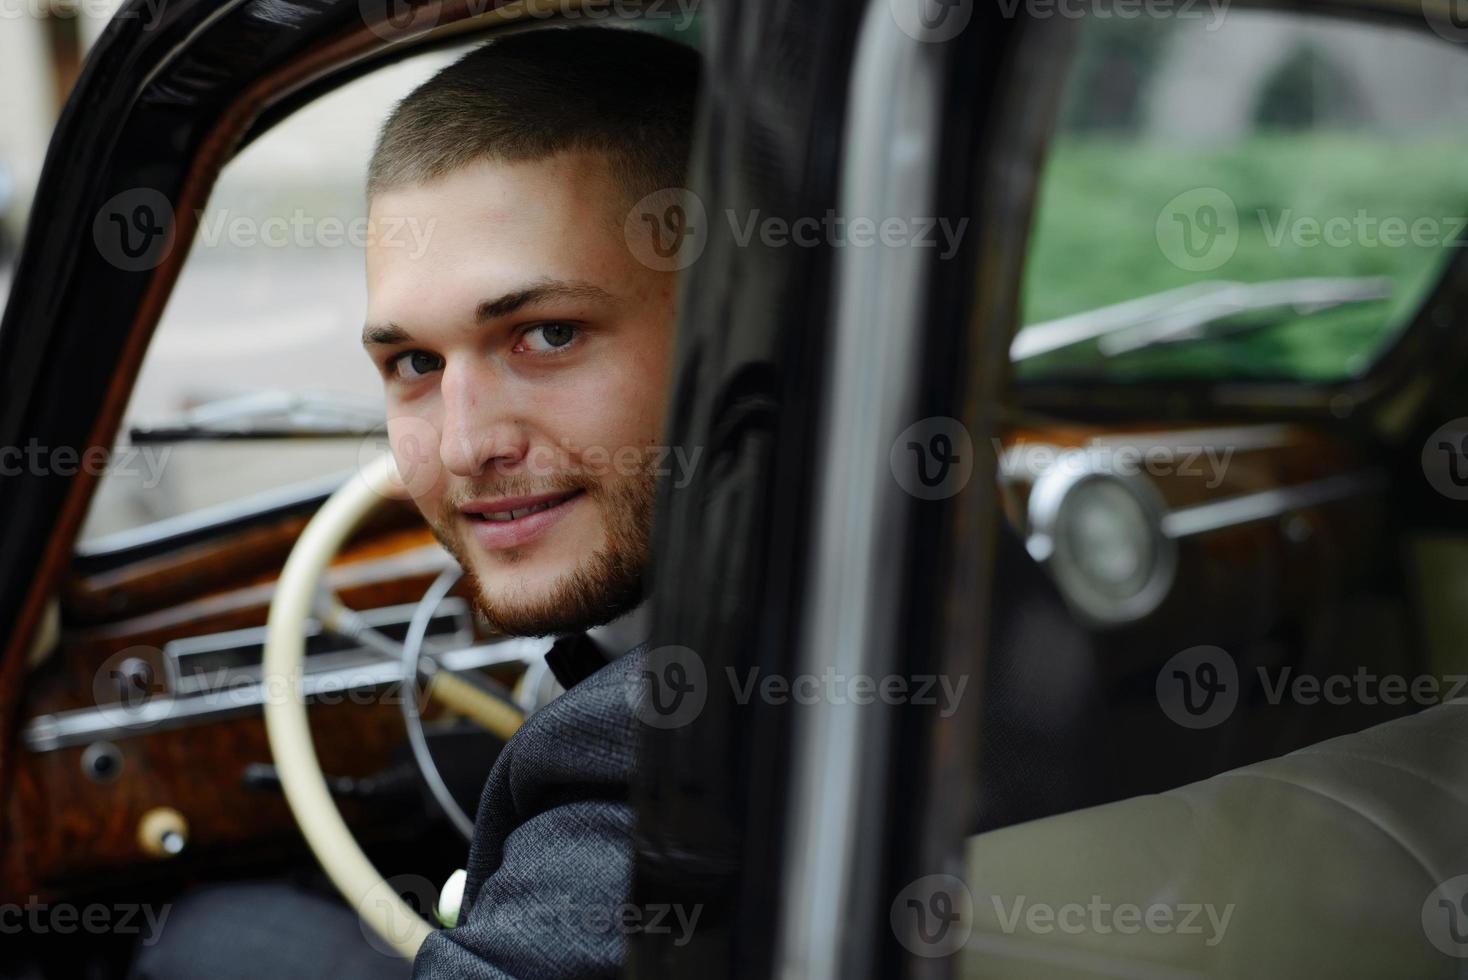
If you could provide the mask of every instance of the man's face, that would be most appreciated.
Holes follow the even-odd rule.
[[[533,635],[583,629],[614,617],[637,602],[648,554],[652,505],[654,448],[661,438],[674,313],[674,275],[646,268],[630,253],[622,234],[625,195],[599,153],[576,151],[522,164],[480,161],[432,182],[383,191],[370,204],[375,237],[367,252],[368,318],[363,343],[384,377],[390,444],[411,495],[438,537],[475,581],[481,606],[492,622],[509,633]],[[391,234],[394,227],[415,227],[428,241],[421,255],[408,234]]]

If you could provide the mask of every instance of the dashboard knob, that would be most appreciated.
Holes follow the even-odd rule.
[[[170,807],[157,807],[146,812],[138,823],[138,841],[144,852],[155,858],[167,858],[180,854],[188,843],[188,822],[179,811]]]

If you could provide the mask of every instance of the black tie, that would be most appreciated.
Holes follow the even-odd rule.
[[[556,640],[546,657],[547,664],[561,686],[568,690],[606,665],[609,661],[599,648],[582,631],[563,636]]]

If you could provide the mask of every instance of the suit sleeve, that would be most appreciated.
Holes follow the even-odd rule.
[[[636,760],[636,729],[626,691],[638,675],[638,653],[634,651],[593,675],[532,716],[506,747],[490,774],[478,811],[460,925],[430,935],[415,960],[415,979],[536,980],[543,978],[597,978],[617,976],[626,955],[628,932],[638,918],[630,906],[634,819],[627,795]]]

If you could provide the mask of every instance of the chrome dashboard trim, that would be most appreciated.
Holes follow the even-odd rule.
[[[193,723],[258,712],[265,699],[266,685],[256,682],[190,696],[160,696],[134,707],[119,705],[99,706],[36,716],[25,724],[21,733],[22,744],[31,752],[48,752],[104,739],[117,741]],[[384,660],[308,673],[301,679],[304,696],[321,701],[396,683],[402,676],[401,664]],[[551,641],[543,638],[512,638],[437,654],[429,654],[442,668],[457,671],[514,663],[532,662],[546,654]]]
[[[1169,511],[1160,519],[1163,535],[1174,540],[1208,533],[1281,516],[1293,510],[1320,505],[1384,490],[1388,485],[1387,475],[1381,470],[1367,469],[1309,482],[1234,496]]]
[[[258,655],[251,664],[198,670],[190,665],[209,656],[257,648],[262,654],[268,628],[259,626],[176,639],[163,645],[164,665],[170,681],[169,690],[175,697],[204,693],[225,673],[224,686],[239,686],[240,680],[259,681],[260,663]],[[451,622],[452,632],[429,635],[425,646],[428,651],[468,647],[473,644],[472,616],[468,601],[459,597],[449,597],[434,614],[435,623]],[[308,654],[306,660],[307,670],[311,673],[336,667],[380,660],[382,655],[359,646]],[[395,626],[407,627],[417,607],[417,602],[364,610],[358,614],[364,624],[378,629]],[[329,634],[313,616],[304,626],[307,641]]]

